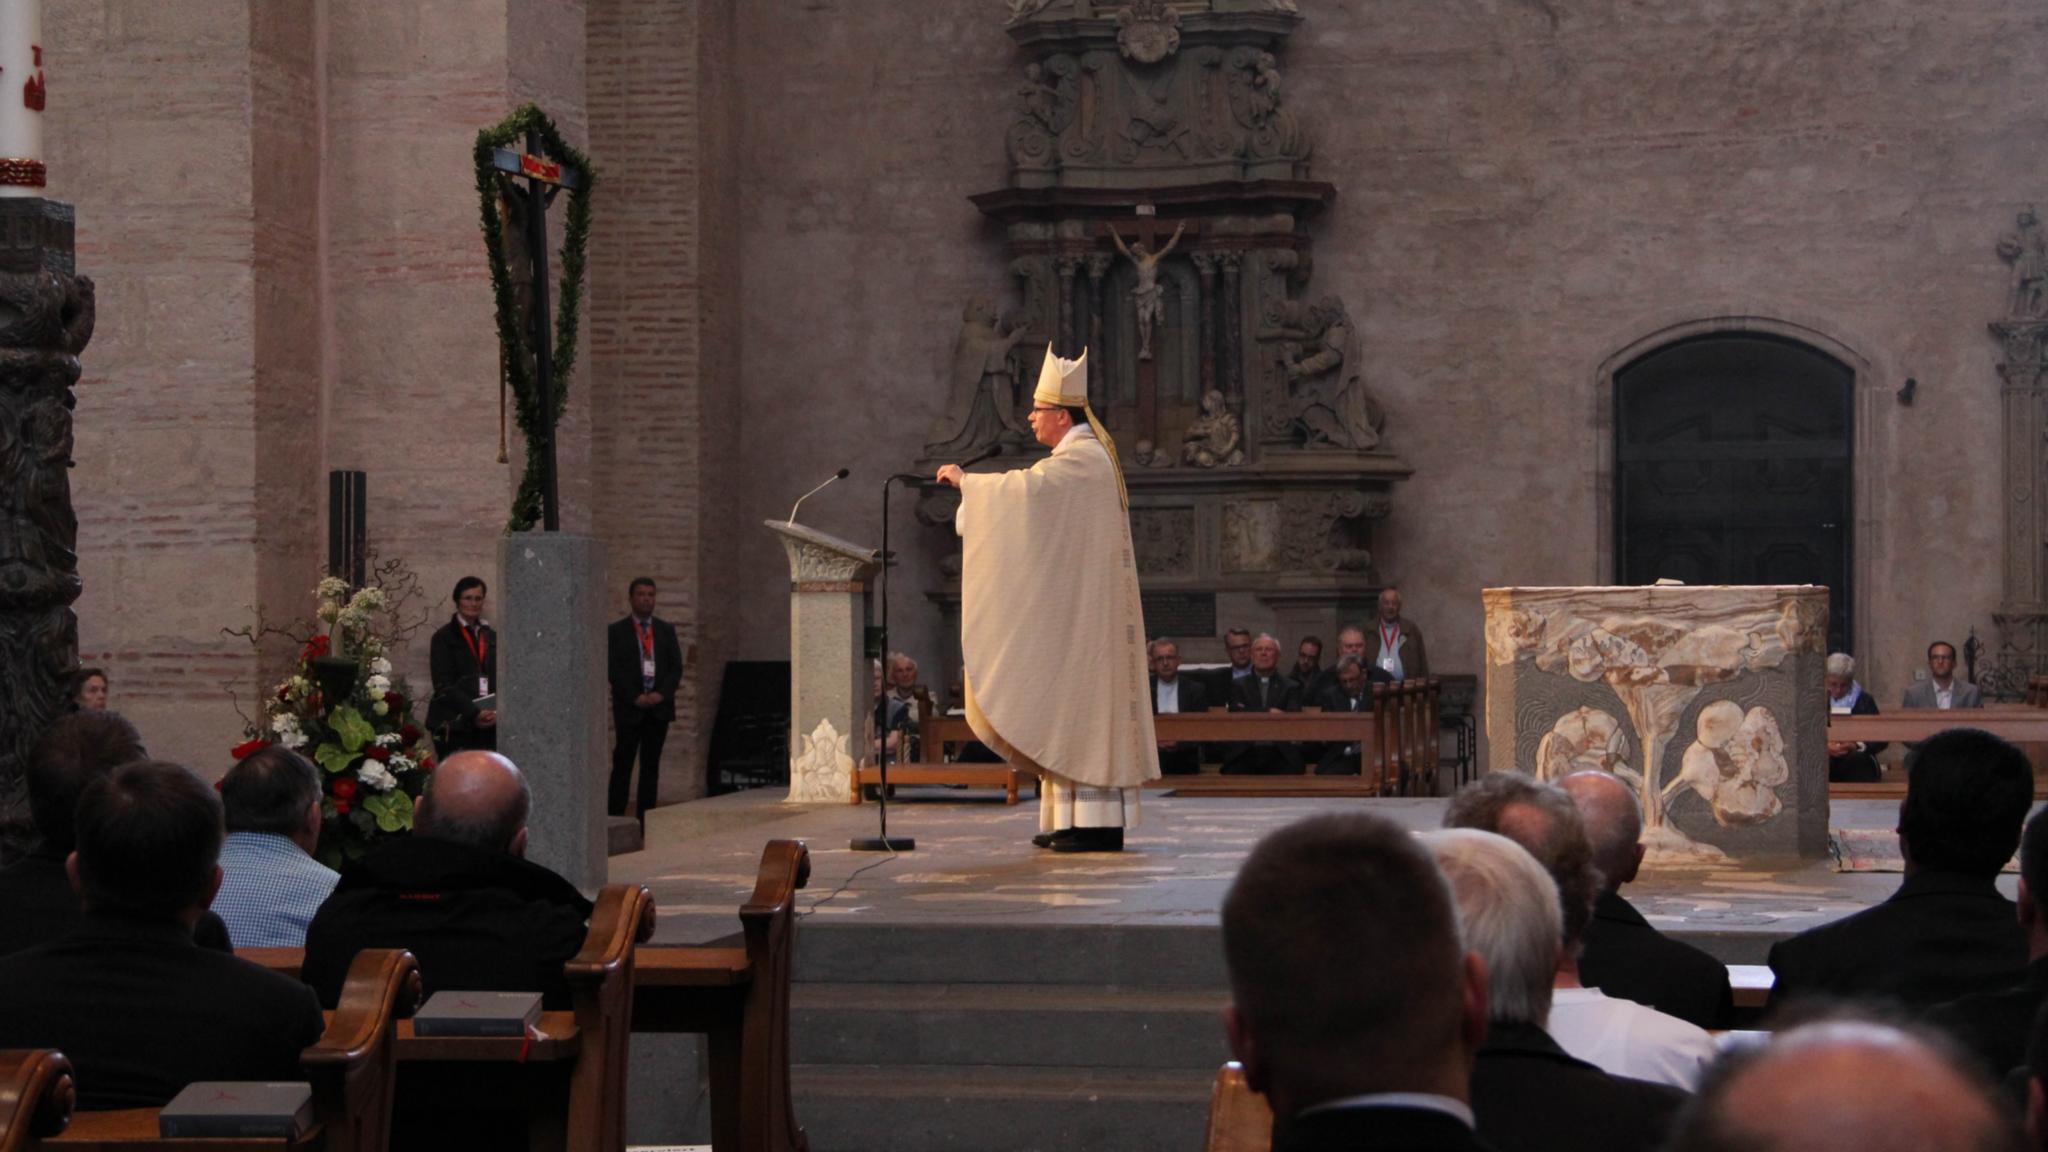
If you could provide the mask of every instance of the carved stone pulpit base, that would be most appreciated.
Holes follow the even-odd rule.
[[[866,728],[872,701],[872,679],[864,659],[866,596],[875,567],[876,552],[797,524],[768,520],[763,524],[780,538],[786,549],[791,569],[791,710],[789,802],[845,803],[852,794],[854,769],[866,752]]]

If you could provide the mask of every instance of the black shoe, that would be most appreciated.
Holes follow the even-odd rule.
[[[1119,852],[1123,850],[1123,829],[1119,827],[1105,828],[1074,828],[1071,836],[1055,839],[1050,847],[1052,851],[1063,853],[1102,852]]]
[[[1032,837],[1031,842],[1035,847],[1042,848],[1048,848],[1052,845],[1054,838],[1054,833],[1042,833]]]
[[[1071,839],[1079,829],[1067,828],[1037,835],[1032,838],[1033,845],[1040,848],[1049,848],[1057,843]]]

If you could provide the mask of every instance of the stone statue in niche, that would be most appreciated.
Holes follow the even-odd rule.
[[[1006,441],[1020,443],[1029,434],[1015,412],[1016,381],[1009,354],[1025,333],[1021,322],[1006,328],[994,303],[978,298],[965,306],[951,364],[949,398],[945,413],[929,432],[923,453],[928,457],[968,456]]]
[[[1380,444],[1385,415],[1365,385],[1357,336],[1340,299],[1333,295],[1314,305],[1296,302],[1289,324],[1304,334],[1303,341],[1282,343],[1278,357],[1285,389],[1283,404],[1267,425],[1276,433],[1299,437],[1305,447],[1369,451]]]
[[[1073,120],[1079,97],[1078,63],[1071,57],[1059,54],[1041,64],[1036,62],[1027,65],[1024,78],[1017,90],[1020,114],[1009,130],[1006,141],[1012,164],[1028,168],[1049,168],[1055,160],[1055,141]]]
[[[1163,313],[1163,290],[1158,283],[1157,272],[1159,262],[1172,252],[1182,236],[1185,224],[1177,225],[1172,236],[1156,254],[1152,252],[1142,238],[1127,246],[1114,226],[1110,226],[1110,234],[1117,249],[1134,264],[1137,278],[1131,293],[1135,306],[1140,342],[1138,360],[1153,360],[1152,343],[1153,330]]]
[[[2039,228],[2035,211],[2030,205],[2018,214],[2015,232],[2002,236],[1996,248],[2000,258],[2012,266],[2009,314],[2012,319],[2036,319],[2044,315],[2044,292],[2048,292],[2048,245]]]
[[[1199,468],[1241,465],[1245,459],[1239,420],[1225,406],[1222,391],[1212,389],[1203,396],[1201,415],[1190,423],[1184,435],[1180,462]]]

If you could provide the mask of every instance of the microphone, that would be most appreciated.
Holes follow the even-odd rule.
[[[846,478],[850,475],[850,469],[842,467],[834,474],[798,498],[793,506],[787,524],[793,524],[796,513],[801,504],[805,499],[833,483]]]

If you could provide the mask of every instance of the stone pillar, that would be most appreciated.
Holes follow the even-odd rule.
[[[1085,258],[1089,282],[1090,326],[1088,346],[1092,350],[1101,347],[1107,316],[1104,281],[1112,259],[1108,254],[1094,253]]]
[[[1059,337],[1057,349],[1059,355],[1066,358],[1075,358],[1079,354],[1075,347],[1076,297],[1078,290],[1079,271],[1084,259],[1077,255],[1062,255],[1056,259],[1059,297]]]
[[[1199,386],[1202,398],[1216,386],[1216,361],[1218,357],[1216,279],[1218,258],[1216,253],[1197,251],[1190,254],[1190,259],[1197,271],[1199,282],[1199,309],[1201,329],[1199,340]]]
[[[32,196],[0,200],[0,296],[9,306],[0,312],[0,445],[0,556],[0,681],[8,686],[0,695],[0,862],[11,861],[30,840],[24,773],[27,753],[62,707],[69,678],[77,666],[77,622],[71,606],[82,592],[76,557],[77,527],[69,484],[72,450],[72,388],[80,374],[79,354],[91,337],[95,318],[93,281],[74,272],[74,215],[69,204]]]
[[[607,849],[605,790],[608,773],[606,646],[606,552],[603,542],[579,534],[530,532],[508,535],[499,543],[499,569],[504,586],[498,622],[500,723],[498,750],[521,768],[532,791],[528,858],[559,873],[588,895],[605,883]]]
[[[1223,386],[1227,406],[1234,412],[1243,413],[1244,386],[1242,326],[1241,254],[1236,252],[1220,253],[1224,282],[1221,330],[1223,354]]]
[[[872,678],[865,659],[865,597],[876,566],[876,552],[798,524],[769,520],[763,525],[779,537],[787,552],[791,575],[791,665],[790,802],[845,803],[853,796],[852,772],[865,753],[867,725],[872,705]]]

